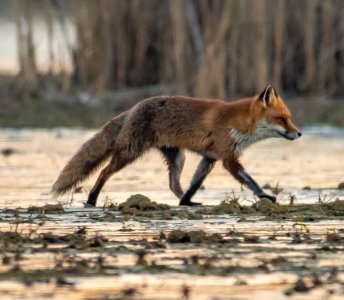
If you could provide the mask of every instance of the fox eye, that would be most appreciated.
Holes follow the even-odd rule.
[[[285,117],[278,117],[277,119],[282,122],[284,123],[285,121]]]

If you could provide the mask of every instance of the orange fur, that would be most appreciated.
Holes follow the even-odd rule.
[[[84,179],[102,162],[107,158],[111,158],[110,164],[103,170],[96,184],[92,190],[90,196],[96,199],[100,190],[105,182],[112,174],[137,158],[150,148],[154,147],[162,150],[171,163],[170,175],[174,172],[173,158],[167,149],[176,149],[174,154],[179,160],[182,149],[187,149],[198,153],[212,161],[221,160],[236,161],[244,148],[256,141],[270,137],[281,136],[290,139],[298,138],[294,134],[301,135],[291,120],[290,112],[272,87],[268,86],[260,96],[229,102],[219,100],[201,99],[179,96],[162,96],[150,98],[140,102],[131,109],[110,121],[89,141],[85,143],[62,171],[59,177],[52,187],[54,192],[61,194],[73,188]],[[176,186],[175,194],[181,195],[178,177],[178,181],[170,186]],[[228,167],[232,171],[237,169]],[[91,204],[96,204],[92,199]]]

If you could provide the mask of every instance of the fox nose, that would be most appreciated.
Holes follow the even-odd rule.
[[[298,137],[301,137],[303,135],[301,134],[303,133],[299,132],[297,133]]]

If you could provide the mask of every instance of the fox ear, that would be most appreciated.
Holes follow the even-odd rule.
[[[263,106],[265,108],[272,105],[273,102],[275,97],[277,97],[277,94],[275,90],[272,86],[268,85],[259,96],[259,100],[260,102]]]

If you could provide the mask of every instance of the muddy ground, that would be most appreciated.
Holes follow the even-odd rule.
[[[0,299],[156,299],[264,299],[268,297],[276,299],[344,299],[344,190],[338,188],[344,180],[344,135],[342,131],[320,127],[306,130],[306,134],[298,141],[271,140],[260,143],[247,150],[242,160],[250,174],[270,192],[278,194],[278,206],[266,200],[259,201],[234,181],[218,163],[194,199],[204,204],[198,208],[180,208],[176,206],[178,202],[168,188],[167,172],[159,154],[153,151],[112,177],[100,195],[98,209],[82,208],[89,190],[96,179],[96,175],[87,180],[77,192],[55,200],[48,192],[59,171],[84,140],[93,135],[92,131],[58,129],[50,130],[0,130],[0,193],[1,197],[0,222]],[[182,179],[185,188],[199,160],[198,156],[189,153]]]

